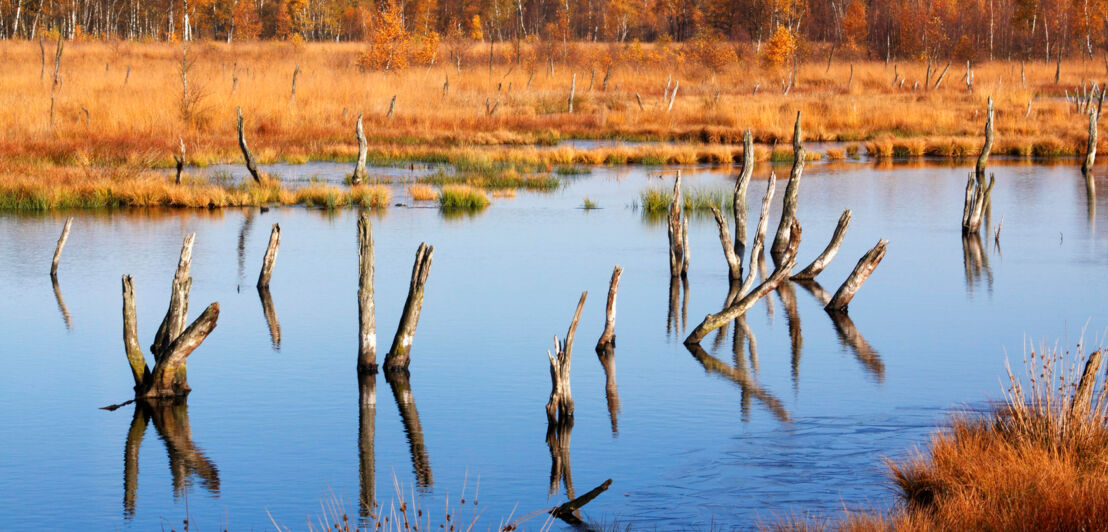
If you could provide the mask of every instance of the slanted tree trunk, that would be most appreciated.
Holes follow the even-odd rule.
[[[430,267],[434,248],[422,242],[417,251],[408,296],[405,303],[399,325],[391,347],[384,362],[387,371],[406,370],[410,362],[409,353],[418,321],[422,305],[424,290]]]
[[[186,366],[186,359],[206,338],[216,326],[219,313],[219,303],[211,303],[204,312],[167,347],[160,361],[156,362],[149,384],[141,395],[146,398],[167,397],[177,397],[187,395],[191,390],[187,383]]]
[[[241,111],[241,107],[237,107],[237,129],[239,146],[243,154],[247,168],[256,183],[260,183],[260,177],[255,160],[247,144],[244,134],[243,116]]]
[[[798,110],[794,130],[793,144],[794,160],[790,176],[784,195],[784,204],[777,232],[771,248],[771,255],[776,260],[783,255],[789,244],[791,226],[797,212],[800,181],[805,163],[806,153],[802,143],[801,114]]]
[[[882,238],[876,246],[867,252],[858,262],[852,272],[839,288],[824,309],[831,311],[839,311],[846,312],[848,305],[854,296],[881,261],[885,255],[888,241]]]
[[[257,288],[261,289],[269,287],[272,274],[279,248],[281,230],[279,224],[274,223],[272,227],[270,239],[263,259],[263,263],[257,284]]]
[[[994,107],[992,98],[988,97],[987,114],[985,128],[985,141],[983,145],[976,164],[975,175],[979,186],[985,186],[985,171],[989,156],[993,145],[994,137]]]
[[[845,236],[845,232],[851,220],[851,211],[848,209],[843,212],[837,224],[832,236],[831,240],[825,249],[811,264],[800,272],[791,277],[792,280],[811,280],[818,276],[834,258]]]
[[[552,388],[546,408],[549,426],[571,419],[574,413],[574,406],[570,384],[570,374],[573,343],[577,326],[587,295],[587,291],[582,293],[574,315],[563,343],[555,335],[554,342],[554,353],[548,351]]]
[[[55,252],[53,256],[50,274],[52,278],[56,278],[62,252],[68,238],[72,224],[74,218],[68,217],[63,227],[63,230],[57,242]]]
[[[377,371],[374,296],[374,255],[372,231],[372,226],[367,213],[361,212],[357,224],[359,268],[358,295],[359,335],[359,349],[358,366],[359,372],[366,372],[373,373]]]
[[[596,350],[599,353],[603,351],[608,347],[614,347],[615,343],[615,334],[614,330],[616,315],[616,302],[618,287],[623,270],[617,265],[614,269],[611,278],[607,302],[605,327],[602,334],[597,343]]]

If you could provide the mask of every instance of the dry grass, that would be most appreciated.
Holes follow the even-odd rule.
[[[904,461],[889,463],[892,479],[900,494],[901,504],[890,513],[851,513],[838,522],[792,519],[776,526],[785,530],[1032,530],[1040,531],[1101,530],[1108,528],[1108,394],[1101,371],[1093,368],[1086,411],[1075,398],[1087,357],[1082,352],[1066,353],[1044,347],[1025,360],[1028,374],[1024,379],[1013,377],[1006,401],[988,414],[955,416],[949,428],[933,435],[926,451],[920,451]]]
[[[433,201],[438,199],[439,195],[438,191],[432,186],[424,184],[414,184],[408,187],[408,192],[414,201]]]

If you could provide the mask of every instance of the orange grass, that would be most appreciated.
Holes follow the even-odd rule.
[[[408,187],[408,191],[414,201],[434,201],[438,199],[439,195],[438,191],[433,186],[422,184],[414,184]]]
[[[887,514],[866,512],[848,513],[841,521],[790,519],[775,526],[780,530],[1030,530],[1042,531],[1104,530],[1108,525],[1108,389],[1104,385],[1103,368],[1096,373],[1097,385],[1093,390],[1091,411],[1086,415],[1073,415],[1074,389],[1087,360],[1079,348],[1076,354],[1043,348],[1025,360],[1028,375],[1021,379],[1012,376],[1006,400],[989,413],[956,415],[948,428],[934,434],[925,451],[917,451],[906,460],[889,462],[891,477],[901,499],[899,506]]]

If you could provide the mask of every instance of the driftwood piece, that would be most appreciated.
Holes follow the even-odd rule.
[[[771,256],[776,260],[781,257],[789,246],[790,230],[798,208],[799,187],[805,163],[806,153],[802,143],[801,114],[798,110],[794,127],[793,144],[794,160],[790,176],[784,195],[784,203],[778,229],[770,251]]]
[[[385,372],[386,379],[390,386],[400,413],[401,419],[408,442],[417,486],[421,488],[427,488],[433,486],[433,476],[430,462],[425,444],[418,411],[415,403],[410,384],[409,375],[406,370]]]
[[[984,134],[985,140],[978,158],[975,169],[975,176],[979,186],[985,186],[985,171],[989,156],[993,145],[994,137],[994,108],[993,99],[989,96],[987,106],[987,114]]]
[[[574,411],[574,406],[570,384],[571,358],[574,338],[579,319],[587,296],[587,291],[582,293],[573,318],[563,343],[555,334],[554,341],[554,353],[548,351],[552,388],[546,408],[548,419],[548,424],[554,424],[560,421],[572,418]]]
[[[747,188],[752,177],[755,157],[752,133],[748,128],[744,133],[743,141],[744,145],[742,168],[736,182],[733,198],[732,212],[735,217],[735,236],[734,250],[739,258],[739,274],[741,279],[742,263],[742,258],[745,254],[747,238]]]
[[[742,283],[739,295],[745,295],[753,286],[756,271],[754,265],[757,260],[762,253],[764,248],[764,243],[768,226],[769,216],[771,203],[775,193],[776,175],[771,172],[761,206],[759,221],[754,238],[749,261],[750,269],[745,279]]]
[[[139,344],[137,330],[137,315],[133,284],[133,278],[129,275],[123,275],[122,280],[123,308],[123,334],[126,354],[132,373],[136,390],[141,390],[151,374]]]
[[[550,513],[553,517],[560,519],[573,526],[582,526],[584,523],[581,518],[579,512],[580,508],[590,502],[610,487],[612,480],[610,478],[595,488],[583,495],[567,502],[551,510]]]
[[[885,255],[888,241],[886,239],[882,239],[860,259],[851,273],[839,288],[826,306],[825,310],[846,312],[848,305],[854,296],[881,261]]]
[[[56,278],[62,252],[68,238],[72,224],[74,218],[68,217],[64,225],[62,232],[57,242],[56,248],[53,257],[50,272],[51,278]]]
[[[1099,111],[1094,108],[1089,113],[1088,139],[1085,159],[1082,166],[1082,173],[1086,176],[1090,174],[1095,163],[1097,147],[1097,124],[1099,117]]]
[[[281,230],[278,223],[274,223],[272,227],[271,234],[263,260],[262,266],[257,284],[257,288],[261,289],[269,287],[272,274],[279,248]]]
[[[1101,363],[1103,350],[1097,350],[1090,354],[1080,378],[1076,386],[1070,408],[1070,415],[1072,419],[1079,420],[1083,420],[1089,415],[1092,404],[1092,397],[1093,391]]]
[[[800,272],[791,277],[792,280],[809,280],[813,279],[821,273],[830,263],[837,253],[845,236],[845,233],[851,220],[851,211],[848,209],[843,212],[838,222],[828,245],[822,253],[808,266]]]
[[[731,281],[741,279],[742,271],[741,260],[734,247],[730,232],[728,228],[728,223],[718,208],[711,206],[711,210],[717,225],[725,259],[728,265],[728,279]]]
[[[192,253],[195,240],[195,232],[185,237],[183,243],[177,268],[172,284],[170,302],[166,313],[156,333],[154,341],[150,348],[156,363],[161,361],[163,355],[170,343],[179,336],[184,329],[187,322],[189,296],[192,280],[190,276]]]
[[[374,296],[374,271],[375,267],[372,231],[372,225],[367,213],[361,212],[357,224],[359,268],[358,293],[359,340],[358,372],[376,372],[377,368],[376,357],[376,342]]]
[[[617,265],[614,269],[611,278],[607,301],[605,327],[602,334],[599,339],[595,348],[598,353],[602,352],[606,347],[615,347],[615,337],[616,301],[618,288],[623,269]]]
[[[359,114],[356,127],[356,137],[358,145],[358,153],[356,165],[350,182],[355,185],[360,184],[367,178],[366,165],[368,143],[364,131],[362,120],[362,114]]]
[[[683,342],[687,345],[699,344],[707,334],[729,323],[749,310],[760,299],[773,290],[782,282],[786,280],[792,268],[795,264],[796,253],[800,242],[801,228],[798,222],[794,219],[788,246],[774,272],[758,286],[734,303],[717,314],[709,314],[704,319],[690,334]]]
[[[685,276],[688,270],[687,241],[687,220],[684,220],[683,205],[681,190],[681,173],[678,169],[675,180],[673,195],[667,217],[667,232],[669,244],[670,271],[672,277]]]
[[[414,264],[409,291],[392,345],[384,361],[385,369],[391,371],[407,369],[410,361],[409,355],[411,346],[421,310],[425,286],[432,260],[434,247],[422,242],[418,248]]]
[[[260,177],[255,159],[248,146],[244,133],[243,115],[240,107],[236,107],[237,117],[237,129],[239,146],[243,154],[247,168],[256,183],[260,183]]]

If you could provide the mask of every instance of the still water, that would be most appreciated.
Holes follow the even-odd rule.
[[[410,394],[376,376],[377,408],[361,408],[355,367],[357,343],[355,212],[293,208],[202,211],[128,210],[0,216],[0,529],[179,529],[187,516],[192,530],[303,528],[336,499],[356,519],[360,499],[396,500],[395,482],[440,521],[444,498],[478,500],[479,529],[565,501],[569,485],[578,496],[611,477],[613,487],[584,508],[588,521],[646,528],[747,528],[792,513],[836,514],[844,507],[885,509],[893,499],[881,459],[906,455],[953,410],[979,407],[1001,395],[1006,356],[1018,369],[1027,342],[1044,338],[1072,346],[1087,323],[1091,342],[1108,327],[1108,180],[1098,180],[1102,195],[1089,205],[1078,170],[1071,166],[997,165],[989,236],[964,245],[959,229],[967,168],[919,165],[878,167],[855,163],[809,166],[800,189],[801,266],[822,251],[843,208],[854,212],[841,253],[817,280],[833,292],[861,255],[881,238],[889,238],[888,255],[851,304],[848,323],[831,321],[811,292],[794,284],[749,311],[737,342],[733,326],[703,342],[709,357],[694,358],[680,340],[706,313],[718,311],[727,295],[727,272],[714,222],[694,215],[690,225],[691,266],[687,286],[670,285],[665,228],[631,207],[645,186],[672,186],[652,169],[596,169],[552,193],[518,193],[473,216],[443,216],[437,208],[412,203],[398,187],[394,200],[411,205],[374,213],[378,346],[387,348],[403,306],[415,251],[421,240],[436,246],[423,309],[412,352]],[[141,344],[148,345],[166,309],[181,240],[195,231],[190,319],[215,300],[223,307],[216,330],[188,360],[192,392],[186,407],[156,411],[98,408],[130,399],[132,384],[121,341],[120,275],[134,275]],[[580,293],[589,290],[571,370],[576,416],[566,455],[547,445],[544,407],[550,387],[547,355],[554,334],[564,335]],[[625,269],[619,291],[614,364],[607,374],[591,347],[602,330],[608,279],[616,263]],[[281,246],[267,304],[254,286],[272,223],[282,225]],[[734,169],[688,168],[689,187],[730,187]],[[62,222],[76,217],[55,287],[47,269]],[[755,218],[769,168],[760,166],[750,187],[751,216]],[[734,376],[752,379],[764,393],[745,392]],[[602,208],[580,209],[586,195]],[[992,238],[1002,218],[999,246]]]

